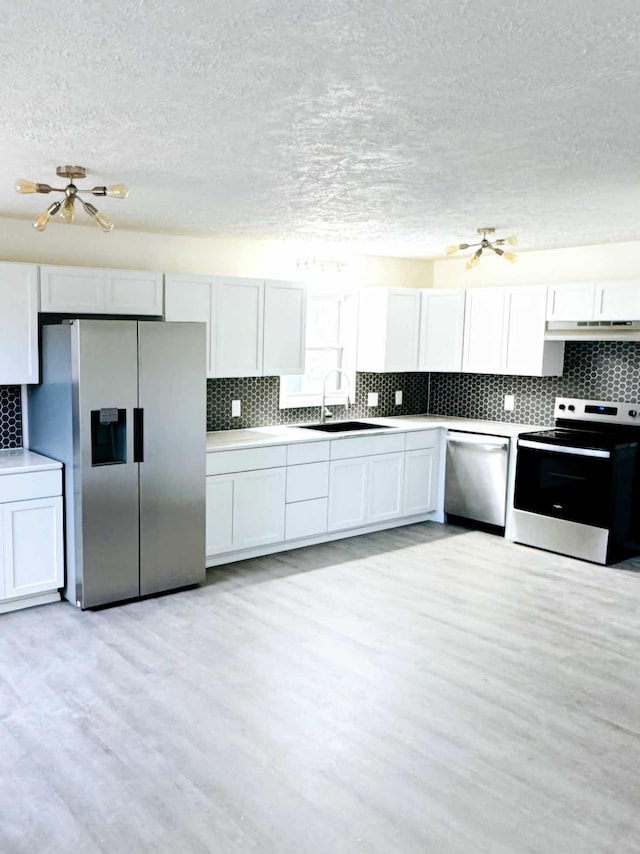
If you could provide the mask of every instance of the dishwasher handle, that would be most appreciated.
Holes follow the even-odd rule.
[[[509,447],[509,439],[502,437],[492,437],[482,434],[449,433],[447,437],[447,445],[463,445],[472,446],[484,451],[506,451]]]

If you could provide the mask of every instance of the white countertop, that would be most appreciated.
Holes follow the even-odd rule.
[[[15,474],[50,470],[61,469],[62,465],[61,463],[39,454],[25,449],[16,449],[0,450],[0,475]]]
[[[489,421],[433,415],[418,415],[414,416],[397,416],[385,418],[359,418],[354,420],[381,425],[379,430],[369,430],[361,432],[351,431],[328,433],[306,429],[301,425],[283,425],[211,432],[207,433],[207,452],[302,442],[323,441],[366,435],[377,435],[394,432],[399,429],[403,431],[409,431],[439,428],[483,433],[502,436],[515,437],[521,433],[544,429],[545,426]]]

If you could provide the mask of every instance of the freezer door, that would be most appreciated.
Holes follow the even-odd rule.
[[[75,524],[77,596],[83,609],[139,596],[138,466],[133,461],[132,413],[137,404],[137,323],[133,321],[77,320],[72,324],[72,396],[74,404],[74,458],[79,477],[74,478],[76,493],[74,520]]]
[[[139,370],[139,438],[138,447],[140,479],[140,594],[145,595],[201,582],[205,574],[205,494],[206,426],[205,323],[168,323],[140,322],[138,326]]]

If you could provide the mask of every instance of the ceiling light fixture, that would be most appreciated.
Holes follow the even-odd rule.
[[[517,255],[511,252],[498,248],[504,244],[513,246],[517,245],[517,236],[512,236],[495,240],[489,240],[487,236],[495,233],[495,228],[478,228],[476,231],[481,238],[481,242],[472,244],[464,243],[456,245],[451,245],[446,247],[446,254],[450,255],[458,251],[478,247],[477,249],[466,265],[466,269],[471,269],[477,266],[484,251],[489,249],[499,256],[512,263],[517,262]]]
[[[83,192],[90,193],[95,196],[106,196],[119,199],[126,199],[129,194],[129,188],[125,185],[120,183],[109,186],[96,186],[89,190],[79,190],[73,181],[86,178],[86,170],[83,166],[58,166],[56,172],[58,176],[68,179],[69,183],[65,188],[55,188],[48,184],[32,182],[25,179],[18,179],[15,184],[16,191],[21,194],[30,194],[34,193],[47,194],[52,192],[64,194],[65,198],[50,205],[32,224],[37,231],[44,231],[53,216],[58,214],[63,223],[69,224],[74,221],[76,200],[81,204],[85,211],[104,232],[110,232],[115,225],[92,204],[82,199],[79,193]]]
[[[327,272],[331,272],[340,273],[348,262],[341,260],[316,258],[316,257],[297,258],[296,265],[298,269],[309,270],[315,270],[322,273]]]

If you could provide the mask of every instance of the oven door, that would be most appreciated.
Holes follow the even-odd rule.
[[[517,509],[601,528],[609,527],[611,515],[612,462],[611,451],[560,446],[537,441],[520,439],[518,443],[518,449],[514,505]]]

